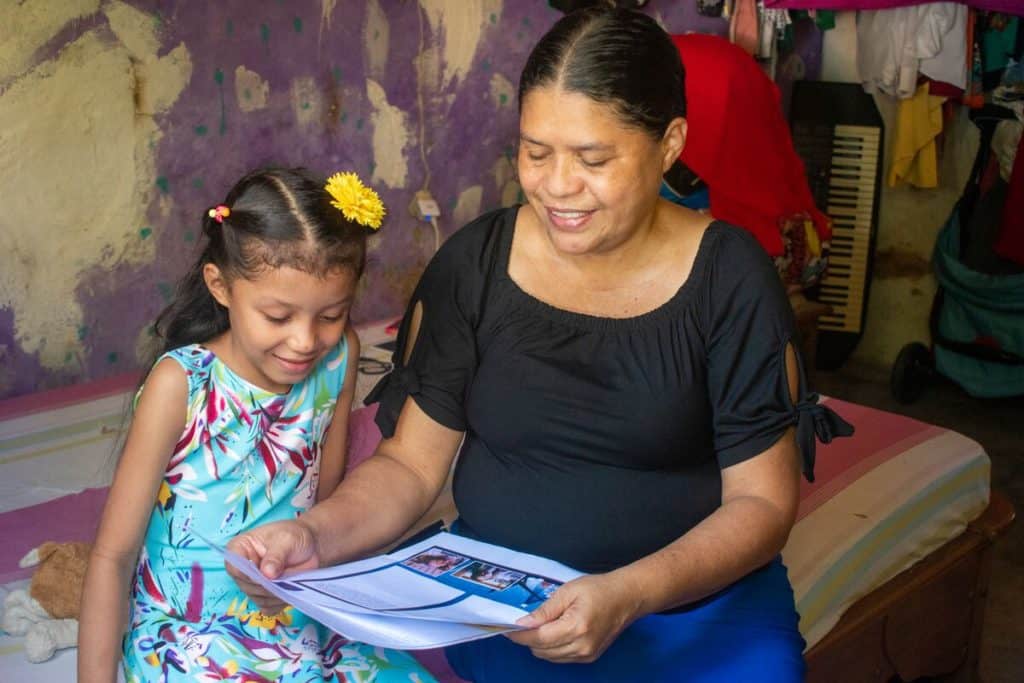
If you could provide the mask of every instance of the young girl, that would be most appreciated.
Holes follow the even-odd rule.
[[[364,265],[367,228],[378,228],[384,211],[378,197],[352,174],[337,174],[325,185],[301,170],[262,170],[247,175],[202,220],[207,243],[196,264],[180,284],[177,298],[156,321],[165,346],[138,395],[133,419],[92,552],[84,589],[79,638],[79,681],[114,682],[121,657],[128,681],[434,681],[409,655],[345,641],[291,608],[271,617],[249,603],[202,537],[224,544],[236,534],[268,521],[294,518],[331,493],[343,475],[348,420],[356,379],[359,342],[347,319]]]

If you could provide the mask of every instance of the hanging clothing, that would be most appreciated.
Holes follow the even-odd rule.
[[[929,0],[765,0],[765,5],[769,7],[791,9],[865,10],[874,10],[904,7],[924,4]],[[1019,0],[957,0],[958,4],[962,4],[974,8],[1024,16],[1024,4]]]
[[[857,18],[857,59],[860,78],[867,92],[879,91],[900,98],[909,98],[916,92],[919,72],[932,79],[945,82],[964,90],[967,83],[967,9],[953,2],[939,2],[914,7],[860,12]]]
[[[968,52],[967,83],[962,99],[963,103],[971,109],[981,109],[985,103],[983,84],[983,63],[978,23],[978,13],[972,10],[968,13],[967,30],[967,45]]]
[[[996,15],[990,15],[981,37],[982,41],[983,71],[989,85],[993,87],[999,83],[1003,72],[1012,60],[1019,59],[1020,55],[1018,51],[1018,26],[1019,20],[1015,17],[1007,17]]]
[[[757,4],[757,0],[733,0],[732,12],[730,17],[729,36],[730,41],[740,47],[749,55],[753,55],[758,52],[760,45],[760,30]]]
[[[672,35],[686,71],[687,138],[679,159],[708,185],[710,196],[710,210],[714,217],[741,226],[754,234],[768,253],[774,257],[784,254],[781,226],[792,216],[803,213],[810,220],[820,241],[825,244],[831,237],[830,221],[815,205],[807,181],[803,163],[796,153],[780,103],[779,91],[754,60],[741,49],[718,37],[700,34]]]
[[[1022,136],[1018,145],[1007,195],[1003,209],[1002,221],[999,236],[995,246],[996,253],[1019,264],[1024,265],[1024,136]]]
[[[775,9],[765,9],[763,0],[759,0],[758,5],[759,27],[759,43],[757,55],[759,59],[771,59],[775,53],[776,45],[785,34],[787,28],[792,23],[788,11]]]
[[[938,171],[936,138],[942,131],[942,104],[945,98],[929,94],[928,83],[922,83],[912,98],[901,100],[898,108],[892,146],[892,159],[887,185],[894,187],[905,182],[920,188],[934,188],[938,186]]]
[[[962,90],[966,87],[968,76],[968,62],[967,23],[969,12],[965,6],[953,4],[949,12],[942,12],[937,20],[928,22],[921,28],[928,33],[918,36],[918,43],[931,56],[921,58],[919,69],[921,74],[933,80],[950,84]]]

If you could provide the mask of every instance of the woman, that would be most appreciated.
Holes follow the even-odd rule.
[[[806,474],[811,475],[814,424],[830,425],[831,416],[803,388],[788,303],[771,262],[749,234],[658,198],[661,177],[686,143],[683,70],[669,37],[646,15],[621,9],[568,14],[545,35],[530,55],[520,81],[521,140],[517,167],[528,204],[486,214],[453,235],[426,269],[399,332],[396,369],[375,391],[384,438],[373,458],[352,473],[332,496],[297,521],[268,525],[238,538],[231,547],[256,562],[267,575],[360,557],[395,540],[427,509],[442,487],[464,436],[453,485],[460,516],[455,532],[556,559],[590,574],[567,584],[522,622],[524,631],[448,648],[449,661],[460,675],[474,681],[728,680],[797,681],[803,677],[802,648],[790,586],[778,556],[797,513],[800,444]],[[281,604],[241,578],[246,591],[271,611]]]

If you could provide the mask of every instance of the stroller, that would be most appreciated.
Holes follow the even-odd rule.
[[[1000,214],[985,205],[1001,201],[999,197],[979,196],[980,176],[988,161],[991,140],[996,124],[1007,115],[1001,107],[986,107],[972,117],[981,132],[981,141],[968,186],[939,233],[933,256],[933,264],[938,285],[930,316],[931,349],[918,341],[902,347],[892,368],[890,386],[893,396],[902,403],[914,402],[937,375],[953,381],[973,396],[990,398],[1024,395],[1024,269],[1003,267],[998,274],[977,270],[966,255],[971,246],[975,253],[985,245],[970,244],[989,218]]]

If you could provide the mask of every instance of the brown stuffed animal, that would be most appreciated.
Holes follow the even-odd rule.
[[[48,660],[58,648],[74,647],[77,637],[79,609],[90,544],[77,542],[69,543],[46,542],[26,555],[18,564],[22,567],[37,566],[28,591],[19,590],[11,592],[4,601],[3,628],[12,634],[26,636],[25,647],[28,660],[35,662]]]
[[[50,616],[57,619],[70,618],[78,619],[83,583],[91,545],[83,542],[63,543],[46,542],[38,548],[38,566],[31,580],[30,594]]]

